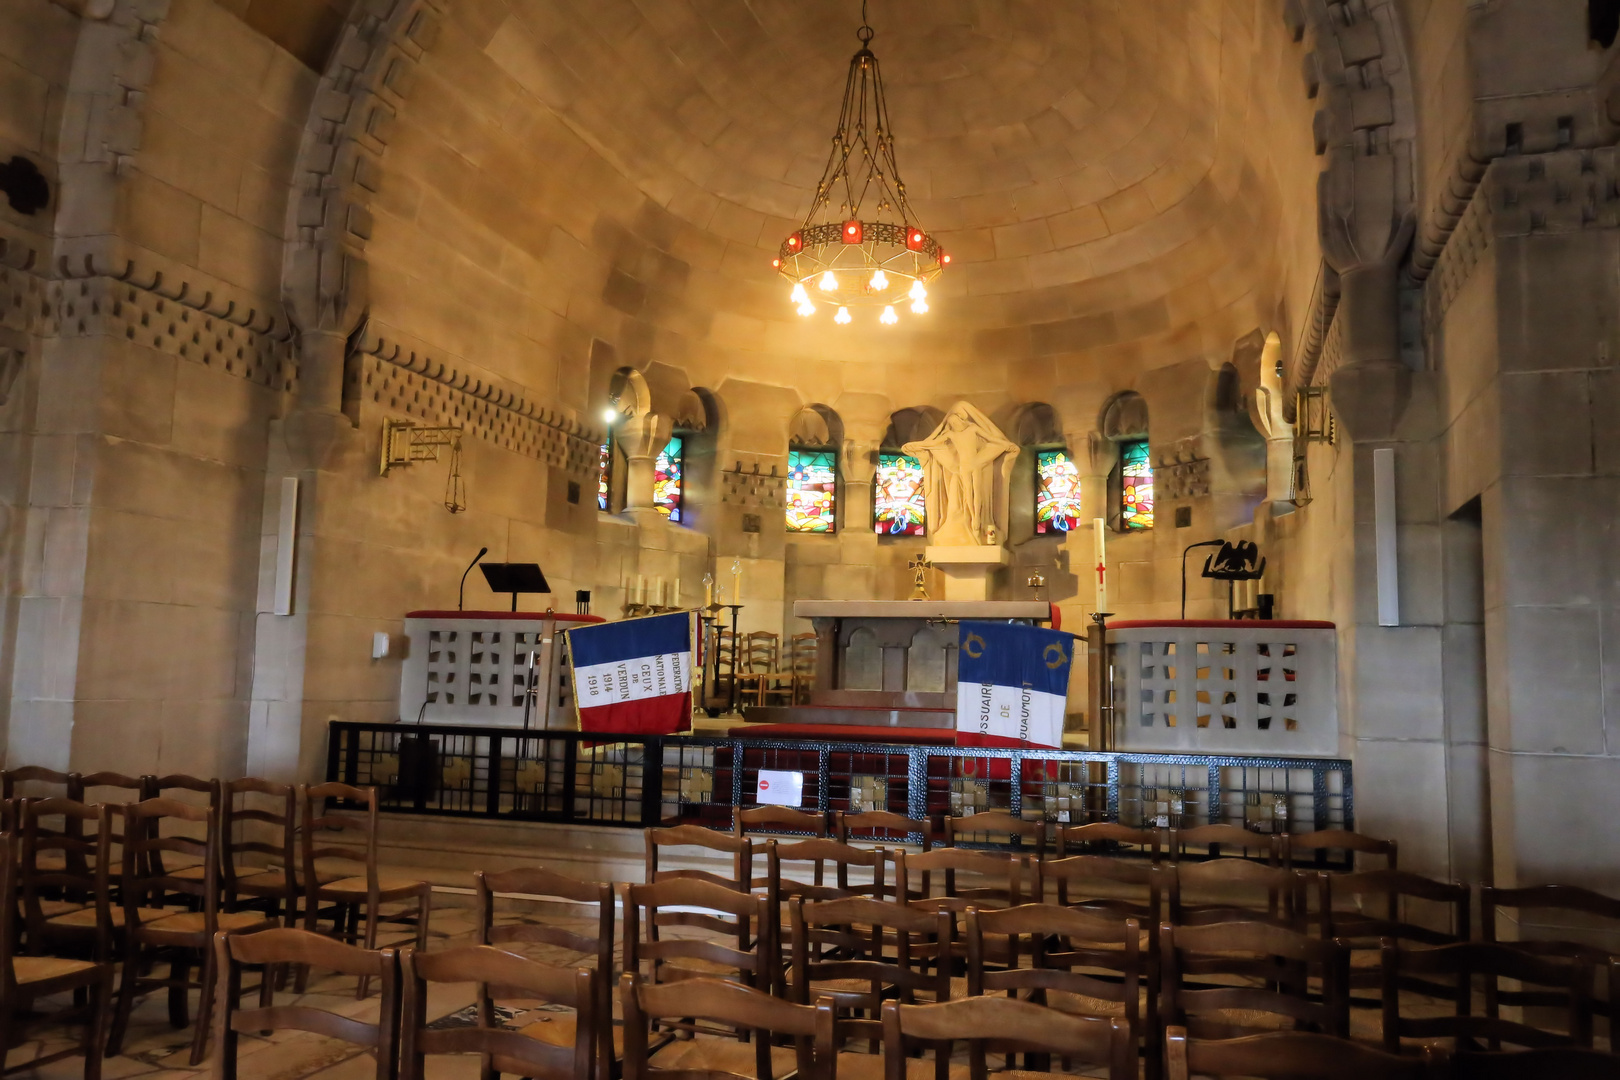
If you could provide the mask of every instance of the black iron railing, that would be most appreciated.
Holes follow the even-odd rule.
[[[729,827],[732,807],[751,805],[761,768],[804,773],[804,808],[822,811],[886,810],[916,819],[996,809],[1059,823],[1115,821],[1134,826],[1182,827],[1223,822],[1267,832],[1354,828],[1351,762],[1344,760],[998,749],[881,743],[670,736],[620,736],[449,725],[384,724],[334,721],[330,725],[327,779],[376,788],[387,811],[635,827],[688,822]]]

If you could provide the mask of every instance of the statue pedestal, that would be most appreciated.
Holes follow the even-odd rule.
[[[930,545],[926,549],[925,558],[945,575],[945,601],[983,601],[989,598],[991,577],[995,569],[1011,562],[1010,553],[1003,547],[979,545],[955,546]]]

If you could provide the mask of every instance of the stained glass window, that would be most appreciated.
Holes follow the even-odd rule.
[[[1125,441],[1120,444],[1122,483],[1121,523],[1124,529],[1146,529],[1154,526],[1154,513],[1153,475],[1148,440]]]
[[[886,535],[915,536],[925,535],[927,524],[924,490],[924,473],[921,463],[913,457],[894,453],[880,453],[874,486],[874,532]]]
[[[836,450],[807,450],[791,449],[789,455],[786,500],[786,527],[789,532],[808,533],[831,533],[837,530],[835,500],[837,457]]]
[[[613,451],[611,433],[608,438],[600,447],[599,457],[598,496],[598,507],[600,511],[606,511],[610,509],[611,465]]]
[[[1077,467],[1065,450],[1047,450],[1037,453],[1035,534],[1042,535],[1067,532],[1079,527],[1081,520],[1081,482]]]
[[[655,507],[672,521],[677,522],[682,521],[683,455],[683,438],[679,435],[673,435],[656,459],[653,496]]]

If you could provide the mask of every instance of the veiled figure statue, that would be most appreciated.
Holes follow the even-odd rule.
[[[902,451],[923,464],[931,546],[1001,546],[1007,538],[1009,481],[1021,447],[1009,440],[983,412],[968,402],[957,402],[929,438],[905,444]]]

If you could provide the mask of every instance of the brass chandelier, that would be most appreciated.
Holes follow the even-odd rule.
[[[834,323],[851,324],[850,307],[882,307],[878,322],[890,326],[900,321],[895,306],[906,303],[917,316],[928,312],[926,284],[938,276],[951,259],[917,221],[898,170],[878,60],[868,47],[875,33],[866,22],[866,4],[863,0],[862,23],[856,34],[862,45],[850,62],[839,122],[826,166],[803,225],[785,239],[772,266],[792,283],[791,299],[802,317],[814,316],[824,305],[834,311]]]

